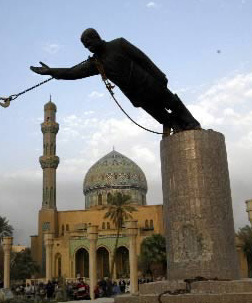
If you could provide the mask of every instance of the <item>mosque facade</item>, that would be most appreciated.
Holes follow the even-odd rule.
[[[147,205],[146,198],[148,187],[145,175],[141,168],[130,159],[114,149],[95,163],[87,172],[83,184],[83,191],[85,198],[85,209],[62,211],[57,210],[56,195],[56,171],[59,164],[59,158],[56,154],[56,137],[60,126],[56,121],[56,105],[50,101],[44,107],[44,121],[41,125],[41,130],[43,134],[43,155],[39,159],[43,173],[43,184],[42,205],[38,215],[38,234],[31,237],[31,248],[33,259],[41,266],[41,276],[44,277],[46,272],[46,266],[50,267],[51,277],[58,278],[63,276],[67,278],[89,277],[90,244],[88,239],[87,230],[89,226],[98,226],[98,236],[96,253],[97,263],[97,278],[107,277],[111,268],[116,238],[116,228],[110,220],[104,218],[110,198],[114,194],[119,192],[130,197],[130,201],[136,209],[132,214],[133,219],[137,221],[137,235],[136,240],[137,252],[139,256],[141,243],[145,237],[155,234],[164,234],[162,205]],[[123,228],[119,236],[118,245],[115,258],[114,278],[129,277],[129,239]],[[46,246],[50,245],[50,250],[46,250]],[[46,262],[46,258],[50,258],[50,263]],[[51,239],[45,241],[46,237]]]
[[[38,234],[31,237],[31,249],[33,258],[41,267],[41,277],[45,277],[46,273],[50,272],[50,278],[58,278],[62,276],[69,279],[80,277],[89,278],[89,259],[95,257],[90,253],[91,248],[88,233],[89,226],[98,226],[98,236],[96,249],[97,271],[97,278],[107,277],[111,269],[116,238],[116,228],[110,220],[104,218],[110,200],[110,196],[118,192],[130,196],[132,205],[137,209],[132,214],[133,219],[137,221],[136,251],[140,255],[140,246],[144,238],[156,234],[164,234],[163,219],[163,205],[147,205],[146,198],[148,187],[145,175],[141,168],[130,159],[114,149],[95,163],[87,172],[83,184],[83,193],[85,197],[85,209],[62,211],[57,210],[56,195],[56,171],[60,161],[56,153],[56,137],[60,126],[56,121],[56,105],[50,101],[44,107],[44,121],[41,125],[41,130],[43,134],[43,154],[39,159],[43,173],[42,205],[38,215]],[[129,252],[130,240],[123,228],[119,236],[118,247],[116,252],[113,278],[129,277]],[[236,245],[240,267],[240,277],[247,277],[247,263],[242,248],[242,244],[236,237]]]

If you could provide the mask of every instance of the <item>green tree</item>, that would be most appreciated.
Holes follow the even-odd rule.
[[[111,220],[115,226],[117,230],[116,235],[116,240],[114,248],[114,252],[113,256],[111,269],[110,273],[110,277],[112,277],[112,273],[113,274],[115,261],[119,238],[120,233],[122,230],[125,220],[131,219],[132,217],[131,213],[138,210],[133,206],[131,204],[131,198],[129,195],[125,195],[119,192],[118,192],[108,197],[110,198],[108,200],[108,205],[105,207],[108,209],[104,216],[104,219],[108,219],[107,218]]]
[[[162,266],[163,271],[165,271],[167,261],[166,252],[166,242],[164,237],[160,234],[154,234],[154,235],[147,237],[142,241],[141,245],[139,261],[139,266],[142,270],[144,274],[151,274],[153,277],[153,267],[160,265]]]
[[[13,232],[13,228],[9,223],[9,221],[5,218],[7,217],[4,217],[0,216],[0,244],[2,241],[3,237],[10,236],[12,236]]]
[[[31,278],[34,274],[39,272],[39,266],[33,261],[30,248],[26,248],[26,249],[20,252],[12,254],[11,263],[11,279],[16,280],[20,280],[27,279]]]
[[[237,233],[238,238],[241,240],[242,244],[242,248],[247,260],[248,266],[248,275],[251,279],[252,275],[252,227],[248,225],[247,225],[244,227],[239,229],[239,230]]]

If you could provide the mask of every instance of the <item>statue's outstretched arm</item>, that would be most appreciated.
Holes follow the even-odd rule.
[[[126,51],[129,56],[141,66],[148,72],[152,74],[155,78],[163,84],[166,85],[168,81],[165,74],[154,64],[148,56],[135,46],[125,39],[121,37],[122,48],[123,46],[124,51]]]
[[[44,75],[50,75],[56,79],[71,80],[79,79],[99,74],[99,73],[94,62],[90,59],[88,59],[88,60],[71,68],[51,68],[45,64],[41,62],[39,63],[43,66],[39,67],[35,67],[31,66],[30,68],[33,72]]]

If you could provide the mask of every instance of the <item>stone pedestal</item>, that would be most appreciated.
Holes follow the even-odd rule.
[[[164,204],[164,222],[166,231],[168,268],[167,275],[169,280],[176,280],[201,276],[206,278],[233,279],[238,279],[238,265],[234,239],[234,225],[228,167],[224,136],[220,133],[210,130],[191,130],[164,137],[161,142],[161,153],[162,181]]]
[[[13,238],[11,237],[3,237],[3,241],[2,243],[4,254],[4,288],[10,289],[10,257],[12,246]]]
[[[130,270],[130,293],[134,295],[138,293],[138,271],[137,254],[136,239],[138,231],[137,222],[137,220],[129,220],[131,221],[126,221],[127,235],[129,238],[130,248],[129,252]]]
[[[47,281],[52,280],[52,258],[53,240],[53,234],[51,233],[45,233],[44,236],[44,242],[46,250],[46,279]]]
[[[192,283],[190,289],[189,289],[184,281],[165,281],[150,283],[140,284],[139,296],[134,296],[126,295],[115,297],[115,303],[252,303],[252,279],[243,279],[245,280],[233,281],[212,281],[196,282]],[[173,295],[167,292],[175,293],[179,290],[184,293]]]
[[[89,268],[90,288],[90,294],[91,300],[94,300],[94,291],[97,284],[97,255],[96,251],[98,236],[98,226],[92,225],[90,226],[88,226],[87,231],[88,238],[90,243],[89,254]]]

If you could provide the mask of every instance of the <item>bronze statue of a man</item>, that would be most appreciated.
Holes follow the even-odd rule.
[[[101,39],[101,38],[95,29],[89,28],[84,31],[81,36],[81,41],[85,48],[95,54],[83,63],[71,68],[51,68],[40,61],[42,67],[35,67],[31,66],[31,70],[39,74],[46,75],[50,75],[57,79],[71,80],[83,78],[99,74],[101,71],[97,65],[98,61],[107,78],[120,88],[120,89],[127,97],[135,107],[141,107],[160,123],[167,127],[171,128],[175,131],[187,130],[200,128],[199,122],[195,119],[176,94],[173,94],[167,87],[168,80],[163,72],[140,50],[125,39],[120,38],[107,42]]]

